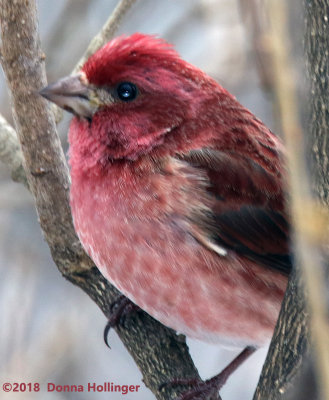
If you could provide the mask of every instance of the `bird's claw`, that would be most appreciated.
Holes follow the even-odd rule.
[[[165,384],[160,385],[162,390],[164,386],[183,385],[188,385],[192,386],[192,388],[184,392],[175,399],[178,400],[222,400],[218,393],[221,388],[223,387],[227,380],[234,371],[252,354],[256,351],[256,348],[252,346],[247,346],[228,366],[217,375],[212,378],[207,380],[203,382],[195,378],[191,379],[175,379]]]
[[[132,303],[128,298],[121,294],[110,306],[110,316],[106,325],[104,331],[103,335],[105,344],[110,347],[107,340],[110,329],[118,326],[125,327],[125,322],[128,315],[135,311],[139,311],[139,307]]]

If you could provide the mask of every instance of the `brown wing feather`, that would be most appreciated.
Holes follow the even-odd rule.
[[[232,249],[238,253],[256,261],[262,265],[278,270],[286,274],[290,273],[292,263],[289,248],[289,225],[284,208],[284,195],[281,182],[257,164],[240,156],[226,154],[210,149],[202,149],[178,157],[196,168],[201,169],[207,174],[210,183],[208,191],[216,198],[210,218],[211,223],[208,232],[208,238],[222,248]],[[199,222],[204,225],[204,220]]]

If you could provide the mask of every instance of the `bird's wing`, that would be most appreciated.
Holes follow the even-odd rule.
[[[219,151],[208,149],[202,149],[178,156],[179,158],[195,168],[200,169],[206,174],[209,180],[208,190],[213,200],[209,226],[204,231],[209,241],[219,248],[231,249],[244,256],[255,261],[264,266],[272,268],[285,274],[289,274],[292,262],[289,247],[289,225],[284,208],[284,195],[281,182],[251,160],[232,154],[228,155]],[[204,225],[204,221],[200,219],[199,226]]]

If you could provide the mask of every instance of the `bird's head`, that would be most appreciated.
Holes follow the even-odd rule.
[[[44,97],[75,115],[70,128],[70,147],[77,147],[85,159],[89,158],[94,162],[106,163],[124,159],[135,160],[139,157],[154,151],[163,153],[176,151],[185,146],[192,140],[189,135],[198,130],[197,125],[204,126],[205,111],[216,95],[228,93],[213,80],[201,71],[181,59],[171,46],[161,39],[151,36],[137,33],[127,37],[122,36],[112,40],[90,57],[79,74],[61,79],[45,88],[40,92]]]

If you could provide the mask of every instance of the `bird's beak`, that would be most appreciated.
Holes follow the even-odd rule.
[[[47,86],[39,91],[39,94],[60,107],[74,114],[90,119],[98,108],[99,104],[95,101],[93,89],[89,87],[83,74],[76,75],[63,78],[54,83]]]

